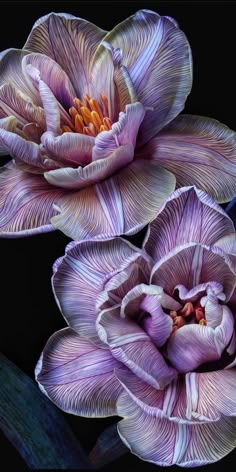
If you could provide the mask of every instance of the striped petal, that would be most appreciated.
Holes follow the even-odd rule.
[[[177,190],[168,198],[159,212],[157,218],[153,221],[149,227],[144,246],[146,250],[156,262],[175,247],[186,243],[193,242],[210,245],[215,243],[219,239],[226,236],[234,231],[233,224],[231,220],[221,207],[215,203],[213,199],[203,192],[193,187],[184,187]]]
[[[167,356],[171,363],[179,372],[183,373],[192,371],[198,368],[202,364],[214,361],[219,360],[223,352],[229,344],[232,338],[234,331],[234,319],[232,314],[227,306],[221,305],[221,312],[222,320],[220,324],[214,329],[208,324],[205,326],[194,324],[185,325],[173,333],[168,342],[167,347]]]
[[[65,412],[87,417],[104,417],[116,415],[116,405],[117,399],[122,389],[114,375],[113,371],[119,364],[112,356],[108,350],[100,349],[81,337],[68,327],[57,332],[49,339],[36,367],[36,378],[42,391],[61,409]]]
[[[41,139],[42,143],[49,154],[55,158],[68,165],[70,163],[80,165],[86,165],[90,163],[92,154],[92,149],[94,145],[94,138],[90,136],[82,135],[84,134],[67,132],[59,136],[55,136],[53,132],[48,131],[44,133]],[[72,174],[74,172],[71,170]]]
[[[100,345],[101,343],[96,331],[96,300],[99,294],[102,290],[107,280],[113,275],[121,271],[128,266],[139,253],[138,249],[122,239],[116,239],[104,242],[85,242],[78,244],[74,242],[69,245],[65,256],[57,261],[54,266],[54,273],[52,281],[53,288],[57,303],[70,327],[77,331],[82,336]]]
[[[110,349],[113,356],[125,365],[140,378],[157,389],[162,389],[176,377],[176,371],[167,365],[164,359],[160,353],[152,343],[148,336],[138,324],[133,321],[126,319],[120,317],[120,305],[104,310],[98,315],[96,323],[98,333],[101,339]]]
[[[236,133],[214,119],[189,115],[181,115],[173,121],[170,125],[142,150],[141,156],[143,153],[151,158],[156,160],[167,169],[175,174],[177,183],[179,187],[193,184],[210,194],[216,201],[223,203],[232,199],[236,192]]]
[[[108,53],[106,47],[107,42],[115,49],[120,49],[122,56],[122,63],[127,69],[137,94],[138,99],[146,107],[151,107],[153,111],[148,111],[142,124],[139,142],[143,144],[153,137],[183,109],[186,98],[191,89],[192,77],[192,64],[190,47],[184,34],[168,17],[160,17],[157,13],[146,10],[140,10],[117,26],[104,37],[104,42],[97,49],[93,62],[93,67],[100,67],[100,74],[106,67]]]
[[[61,66],[70,79],[78,97],[82,97],[86,93],[90,93],[89,71],[91,59],[99,42],[101,41],[106,32],[87,21],[68,14],[60,13],[51,13],[36,21],[36,22],[28,38],[24,48],[34,52],[44,54],[55,60],[55,62]]]
[[[105,239],[115,235],[128,234],[134,234],[144,227],[148,222],[154,219],[158,210],[165,199],[173,190],[175,183],[173,175],[150,162],[148,166],[142,161],[137,161],[132,163],[114,176],[100,183],[82,190],[80,192],[71,194],[57,202],[60,213],[53,220],[53,225],[73,239],[81,240],[90,239]]]
[[[17,237],[51,231],[54,229],[50,222],[51,217],[56,214],[53,206],[54,202],[62,195],[62,191],[56,189],[49,185],[41,175],[27,173],[20,170],[11,162],[1,168],[0,179],[0,235],[6,237]]]
[[[18,159],[31,166],[36,167],[47,170],[47,165],[48,164],[44,163],[45,159],[42,155],[39,145],[31,141],[26,140],[17,134],[13,132],[0,128],[0,143],[1,147],[5,149],[11,156]],[[48,167],[51,168],[51,165]]]
[[[0,119],[0,131],[1,129],[6,130],[12,132],[14,132],[16,128],[16,123],[17,125],[16,118],[13,116],[7,116],[9,117],[1,118]],[[0,156],[5,155],[7,155],[9,151],[8,152],[8,148],[3,144],[5,143],[1,143],[0,146]]]
[[[175,464],[184,467],[194,467],[218,461],[234,449],[236,445],[236,419],[224,417],[220,421],[211,423],[188,425],[174,422],[164,418],[158,418],[147,414],[132,401],[126,392],[120,396],[118,403],[118,414],[126,418],[118,424],[118,431],[121,438],[127,447],[136,455],[142,459],[155,464],[163,466],[169,466]]]
[[[95,145],[93,149],[93,160],[101,159],[102,158],[107,157],[113,152],[120,146],[128,144],[132,144],[135,149],[136,139],[139,128],[145,114],[144,108],[142,104],[137,102],[126,106],[125,112],[120,112],[118,121],[112,125],[111,131],[106,131],[99,133],[95,139]]]
[[[129,145],[120,146],[113,151],[109,157],[92,162],[85,167],[79,167],[75,169],[70,167],[50,171],[43,174],[48,182],[59,187],[70,189],[80,189],[103,180],[113,174],[118,170],[133,161],[133,147],[130,143]],[[86,138],[90,138],[89,136],[79,135],[80,139],[77,139],[78,143],[85,144],[85,146],[89,147]],[[90,158],[85,154],[86,150],[81,145],[81,161]],[[64,152],[67,157],[71,149],[68,145],[68,152]],[[73,135],[67,137],[71,138]]]
[[[196,243],[191,243],[177,247],[171,251],[159,261],[155,265],[152,270],[151,279],[151,283],[161,286],[167,294],[172,295],[174,290],[180,285],[184,285],[187,289],[191,289],[196,286],[211,281],[216,282],[222,286],[226,299],[226,303],[230,299],[234,290],[236,282],[234,269],[228,256],[220,249],[216,247],[210,248],[206,246],[202,246]]]

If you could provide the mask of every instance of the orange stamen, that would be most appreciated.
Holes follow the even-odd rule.
[[[81,133],[83,133],[83,130],[84,124],[82,116],[79,114],[78,113],[75,117],[75,128],[76,132]]]
[[[103,108],[103,116],[107,116],[109,115],[108,108],[108,100],[106,96],[102,93],[101,92],[100,97],[102,102]]]
[[[90,136],[94,136],[93,132],[91,131],[89,127],[84,127],[83,130],[83,134]]]
[[[90,101],[91,97],[87,94],[84,95],[84,101],[86,106],[90,111]]]
[[[200,320],[204,319],[205,318],[203,308],[201,307],[197,307],[195,310],[195,316],[197,321],[200,322]]]
[[[190,314],[194,312],[193,304],[191,302],[187,302],[184,306],[180,311],[181,315],[184,317],[188,317]]]
[[[100,132],[107,130],[107,128],[103,125],[101,125],[100,128]]]
[[[108,130],[111,129],[112,124],[111,120],[107,117],[106,116],[103,120],[103,124],[107,127]]]
[[[65,132],[73,132],[71,128],[69,126],[65,125],[62,126],[62,131]]]
[[[91,116],[91,112],[89,111],[87,107],[82,106],[80,110],[81,114],[86,125],[90,125],[89,124],[92,120]]]
[[[83,104],[81,100],[77,98],[73,98],[75,99],[73,101],[75,106],[78,111],[80,111],[80,108],[83,107]]]
[[[102,122],[103,118],[103,115],[100,107],[96,99],[91,98],[89,102],[90,103],[90,107],[92,110],[97,112]]]
[[[74,118],[78,112],[76,108],[75,107],[71,107],[69,110],[69,114],[70,114],[72,118]]]
[[[102,122],[99,115],[97,111],[92,111],[91,114],[92,121],[97,131],[98,132],[99,132],[101,124],[102,124]]]
[[[200,319],[199,324],[199,325],[204,326],[208,325],[207,324],[207,321],[204,319]]]
[[[94,137],[97,135],[95,127],[93,123],[89,123],[88,128],[89,126],[89,129]]]

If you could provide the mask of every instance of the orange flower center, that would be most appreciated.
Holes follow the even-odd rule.
[[[100,105],[95,98],[91,98],[88,94],[84,95],[84,102],[78,98],[73,98],[74,105],[69,109],[69,113],[71,117],[73,123],[73,127],[66,125],[62,125],[62,132],[75,132],[83,134],[90,136],[97,136],[100,132],[111,129],[112,123],[111,119],[108,116],[108,99],[102,92],[100,95]]]
[[[206,326],[207,324],[205,317],[204,309],[202,307],[199,302],[198,302],[194,304],[190,302],[187,302],[182,309],[177,312],[178,311],[170,311],[170,315],[173,320],[173,332],[180,328],[186,324],[192,323],[196,323],[202,326]]]

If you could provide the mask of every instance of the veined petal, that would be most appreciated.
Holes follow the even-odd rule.
[[[230,299],[234,290],[236,282],[234,269],[229,257],[223,251],[216,247],[212,247],[202,246],[196,243],[189,243],[182,246],[176,247],[155,264],[152,270],[151,277],[151,283],[162,286],[167,294],[172,295],[174,291],[180,284],[189,289],[203,283],[211,281],[216,282],[222,286],[226,299],[226,303]]]
[[[69,79],[68,75],[64,72],[63,68],[52,59],[44,54],[35,54],[31,53],[24,57],[22,61],[22,66],[23,70],[27,73],[27,66],[31,65],[39,71],[41,79],[45,82],[56,98],[65,108],[69,109],[69,107],[73,105],[73,98],[77,95]]]
[[[234,330],[234,320],[232,315],[227,306],[222,305],[222,323],[214,329],[209,325],[204,326],[193,324],[185,325],[173,333],[168,342],[167,347],[167,356],[173,366],[181,373],[193,371],[202,364],[220,359],[223,352],[231,340]]]
[[[70,237],[74,239],[106,239],[116,235],[136,233],[155,217],[158,210],[166,197],[173,191],[175,183],[173,175],[154,165],[150,162],[148,167],[144,161],[135,161],[112,177],[107,179],[102,182],[67,196],[57,202],[57,206],[60,212],[53,220],[54,226],[62,231]]]
[[[145,155],[158,161],[158,163],[175,174],[178,187],[194,184],[199,188],[207,192],[217,201],[221,203],[229,201],[236,194],[236,133],[214,119],[190,115],[182,115],[177,118],[142,150],[141,156]]]
[[[28,38],[24,48],[35,52],[44,54],[55,60],[67,74],[71,81],[78,97],[82,97],[86,93],[90,93],[89,71],[91,59],[97,46],[104,36],[105,32],[91,23],[87,21],[68,14],[60,13],[51,13],[39,19],[35,24]]]
[[[7,116],[9,117],[1,118],[0,121],[0,131],[1,129],[6,130],[12,132],[14,132],[15,131],[17,122],[15,117],[13,116]],[[2,155],[6,155],[9,153],[8,148],[3,144],[5,143],[1,143],[0,146],[0,156]]]
[[[34,105],[30,98],[22,96],[21,92],[17,91],[11,83],[6,83],[0,87],[0,108],[8,115],[12,115],[16,117],[18,123],[22,126],[30,122],[34,122],[38,124],[44,130],[46,125],[44,112],[41,107]]]
[[[137,134],[141,123],[144,117],[145,113],[144,108],[142,104],[137,102],[126,106],[125,112],[120,112],[118,121],[112,125],[111,130],[99,133],[95,139],[95,145],[93,149],[93,160],[95,160],[107,157],[113,152],[120,146],[130,144],[135,148]]]
[[[129,264],[134,256],[138,253],[138,249],[122,239],[117,239],[119,238],[104,242],[85,242],[77,244],[73,243],[69,245],[66,254],[63,259],[59,259],[54,266],[54,273],[52,281],[53,288],[56,300],[66,320],[71,328],[78,332],[82,336],[89,339],[93,342],[101,344],[97,334],[95,325],[96,319],[96,299],[98,295],[102,290],[107,280],[115,273],[122,270],[122,266]]]
[[[176,371],[167,365],[164,359],[160,353],[152,343],[148,336],[136,322],[126,319],[120,317],[120,306],[118,306],[101,311],[97,318],[96,324],[98,333],[102,341],[109,346],[114,357],[125,365],[140,378],[157,389],[162,389],[176,377]]]
[[[0,87],[6,83],[10,83],[17,91],[19,91],[32,100],[35,105],[40,105],[41,103],[40,97],[38,93],[27,74],[23,71],[22,66],[22,61],[25,56],[30,53],[27,50],[9,49],[2,52],[0,58]]]
[[[158,213],[157,217],[150,225],[145,239],[144,246],[146,250],[156,262],[175,247],[186,243],[193,242],[210,245],[215,244],[217,240],[235,231],[231,220],[221,207],[215,203],[213,199],[205,193],[194,187],[184,187],[175,191],[166,201]]]
[[[118,414],[126,418],[118,423],[118,431],[122,440],[131,451],[133,453],[142,459],[163,466],[169,466],[175,464],[184,467],[193,467],[215,462],[219,460],[230,452],[236,445],[236,419],[224,417],[220,421],[211,423],[190,425],[172,422],[165,418],[159,419],[146,413],[132,401],[126,392],[120,396],[118,403]]]
[[[184,34],[169,18],[161,17],[156,13],[148,10],[140,10],[117,26],[104,37],[104,43],[108,43],[115,49],[120,49],[123,57],[122,64],[127,68],[137,94],[138,99],[146,107],[152,107],[153,111],[148,111],[142,123],[139,142],[143,144],[148,141],[154,136],[182,110],[187,96],[190,91],[192,82],[192,66],[191,51],[187,40]],[[99,46],[93,60],[93,67],[99,69],[101,73],[107,61],[108,52],[102,41]]]
[[[89,164],[91,161],[92,149],[94,145],[94,138],[90,136],[82,135],[84,134],[66,132],[59,136],[55,136],[53,132],[47,131],[41,138],[42,143],[51,156],[66,164],[70,163],[84,165],[82,166]]]
[[[70,328],[66,328],[57,332],[49,339],[38,363],[36,369],[36,378],[42,391],[60,408],[68,413],[88,417],[103,417],[116,415],[116,401],[122,389],[114,375],[113,371],[119,364],[112,356],[108,350],[100,349],[81,337]]]
[[[2,148],[6,149],[11,156],[20,160],[32,166],[41,168],[42,169],[46,169],[47,167],[44,163],[44,159],[41,154],[39,145],[31,141],[26,140],[17,134],[13,132],[0,128],[0,143]]]
[[[41,175],[31,174],[20,170],[11,162],[1,168],[0,179],[0,235],[6,237],[19,237],[44,232],[53,231],[53,227],[50,223],[50,219],[55,213],[53,206],[54,201],[62,195],[62,191],[52,187],[46,181]]]
[[[92,162],[85,167],[79,167],[75,169],[71,167],[53,170],[45,173],[44,175],[48,182],[59,187],[71,189],[80,189],[103,180],[113,174],[118,170],[133,161],[133,147],[131,144],[118,147],[114,150],[109,157]],[[89,138],[89,136],[80,135],[85,138]],[[87,144],[86,140],[84,144]]]

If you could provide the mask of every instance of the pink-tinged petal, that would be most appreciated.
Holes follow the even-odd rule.
[[[171,333],[173,325],[171,317],[164,313],[161,306],[165,306],[166,298],[166,294],[163,293],[163,289],[155,285],[145,285],[145,283],[141,283],[140,285],[136,284],[124,297],[121,303],[121,316],[124,317],[142,319],[142,315],[146,315],[141,322],[144,329],[148,334],[153,343],[158,347],[163,346]],[[181,305],[173,300],[171,300],[171,309],[180,309]],[[169,300],[171,297],[168,297],[168,302]],[[168,307],[170,310],[170,305]]]
[[[109,157],[92,162],[85,167],[79,167],[75,169],[70,167],[50,171],[44,174],[48,182],[59,187],[70,189],[80,189],[103,180],[113,174],[118,170],[133,161],[133,148],[132,144],[128,144],[119,147],[114,150]],[[88,136],[80,135],[81,139],[76,141],[86,145],[90,144],[86,138],[94,139]],[[81,159],[85,160],[90,158],[85,153],[85,149],[81,148],[81,155],[84,151],[84,155]],[[68,154],[69,152],[71,148],[68,148]],[[46,139],[43,137],[44,143]],[[64,153],[67,157],[67,152]]]
[[[213,199],[203,192],[193,187],[185,187],[175,191],[166,201],[160,210],[156,219],[150,225],[145,240],[144,247],[156,262],[175,247],[186,243],[193,242],[210,245],[215,244],[217,240],[228,235],[234,231],[233,223],[221,207],[215,203]]]
[[[111,241],[103,242],[89,242],[69,245],[66,254],[63,259],[59,259],[54,266],[54,275],[52,281],[53,288],[57,303],[69,325],[82,336],[91,339],[92,341],[100,344],[95,325],[96,319],[96,298],[103,289],[108,277],[109,278],[131,262],[138,252],[138,249],[122,239],[117,238]]]
[[[202,364],[220,359],[223,352],[231,340],[234,330],[234,319],[228,307],[221,305],[222,313],[222,319],[221,324],[214,329],[207,325],[205,326],[194,324],[185,325],[173,333],[168,342],[167,347],[167,356],[171,363],[179,372],[183,373],[193,371]]]
[[[167,365],[164,359],[160,353],[151,342],[148,336],[138,324],[130,320],[126,319],[120,317],[120,306],[118,306],[104,310],[98,315],[96,323],[97,330],[102,342],[109,346],[112,354],[116,359],[126,366],[140,378],[157,389],[162,389],[176,377],[176,371]]]
[[[103,417],[116,415],[116,403],[119,395],[122,389],[113,372],[115,367],[120,365],[112,356],[108,350],[98,348],[86,340],[82,338],[69,327],[57,332],[49,339],[36,367],[36,379],[43,392],[60,408],[68,413],[88,417]]]
[[[98,313],[103,309],[108,308],[116,304],[121,304],[123,299],[129,291],[136,287],[138,284],[148,282],[152,263],[146,254],[141,252],[137,252],[131,263],[127,267],[110,278],[106,283],[104,287],[104,291],[99,294],[96,301],[96,309]],[[122,309],[121,311],[121,317],[122,315]]]
[[[218,420],[223,416],[236,416],[236,394],[235,390],[236,372],[236,369],[199,373],[190,373],[185,376],[186,381],[187,407],[187,414],[190,419],[197,419],[201,417],[207,417],[212,421]]]
[[[102,158],[107,157],[113,152],[120,146],[130,144],[135,148],[137,134],[141,123],[144,117],[145,113],[143,105],[140,103],[134,103],[126,106],[125,112],[120,112],[118,121],[112,125],[111,130],[99,133],[95,139],[95,145],[93,149],[93,160],[101,159]]]
[[[91,161],[92,149],[94,145],[94,138],[90,136],[85,135],[78,133],[74,133],[66,132],[59,136],[54,136],[53,132],[48,131],[42,136],[41,140],[45,148],[49,154],[60,161],[68,164],[70,163],[79,165],[88,165]]]
[[[62,195],[62,191],[56,189],[49,185],[41,175],[31,174],[20,170],[11,162],[1,168],[0,179],[0,235],[6,237],[17,237],[30,235],[55,230],[50,223],[50,219],[55,213],[53,206],[54,202]]]
[[[213,292],[220,300],[225,301],[226,298],[224,292],[223,294],[223,289],[222,285],[216,282],[215,282],[209,281],[211,282],[207,282],[200,284],[199,284],[189,290],[183,285],[179,284],[174,288],[178,291],[178,295],[181,301],[189,301],[194,302],[196,301],[205,294],[208,289],[211,288]]]
[[[26,140],[17,134],[13,132],[8,131],[4,129],[0,128],[0,146],[6,149],[11,156],[20,160],[27,164],[47,170],[47,165],[44,164],[44,159],[41,153],[39,145],[31,141]]]
[[[146,148],[142,150],[141,156],[145,155],[152,159],[156,160],[167,169],[175,174],[178,187],[195,184],[194,185],[210,194],[215,200],[221,203],[226,202],[232,199],[236,192],[236,133],[214,119],[189,115],[180,115],[162,132],[148,144]]]
[[[189,243],[182,246],[176,247],[155,264],[152,270],[151,279],[151,283],[161,286],[167,294],[172,295],[174,290],[181,284],[190,289],[200,284],[212,281],[219,283],[223,288],[224,293],[226,297],[226,302],[230,299],[236,285],[235,273],[229,257],[220,248],[203,246],[196,243]]]
[[[173,422],[165,418],[158,418],[147,414],[132,401],[126,392],[120,396],[118,403],[118,414],[126,418],[118,423],[118,431],[121,438],[125,444],[130,449],[132,453],[144,460],[162,466],[169,466],[175,464],[184,467],[194,467],[218,461],[234,449],[236,445],[236,419],[224,417],[220,421],[211,423],[190,425]]]
[[[11,132],[15,132],[17,122],[15,117],[13,116],[7,116],[9,117],[1,118],[0,121],[0,129],[6,130]],[[9,151],[8,152],[8,147],[5,146],[4,143],[0,143],[0,156],[3,155],[7,155]]]
[[[41,142],[41,137],[43,133],[43,129],[38,125],[35,123],[28,123],[23,127],[22,132],[28,140],[32,141],[38,144],[42,143]]]
[[[61,67],[55,61],[51,59],[47,56],[42,54],[30,54],[25,56],[22,62],[22,68],[27,72],[27,66],[30,65],[38,70],[41,78],[44,83],[46,83],[56,98],[64,107],[64,108],[69,109],[73,104],[73,98],[77,95],[67,75]]]
[[[104,36],[105,32],[88,21],[63,13],[51,13],[39,19],[35,24],[28,38],[24,48],[35,52],[44,54],[55,60],[67,74],[71,81],[78,97],[82,97],[84,93],[90,93],[89,72],[91,59],[97,46]]]
[[[35,105],[40,105],[41,103],[40,97],[37,91],[33,85],[31,80],[22,68],[22,60],[29,52],[25,50],[9,49],[2,52],[0,58],[0,86],[9,83],[17,90],[21,92],[27,97],[31,99]]]
[[[156,13],[146,10],[140,10],[117,26],[105,36],[104,42],[110,44],[113,48],[121,50],[123,58],[122,63],[127,69],[137,94],[138,99],[146,107],[151,107],[152,111],[148,111],[141,126],[140,139],[140,144],[147,142],[162,128],[177,116],[183,108],[187,96],[190,91],[192,82],[192,66],[191,51],[187,40],[183,32],[171,21],[165,17],[161,17]],[[95,53],[94,64],[98,63],[101,74],[107,62],[108,51],[102,42]]]
[[[60,212],[53,220],[54,226],[59,229],[73,239],[105,239],[115,235],[128,234],[134,234],[144,227],[148,222],[154,219],[158,210],[165,199],[173,190],[175,185],[175,181],[173,175],[156,166],[151,163],[147,166],[144,161],[137,161],[132,163],[114,176],[94,186],[69,195],[56,203]]]
[[[8,115],[12,115],[16,117],[18,123],[23,126],[30,122],[34,122],[38,124],[44,130],[46,125],[45,119],[45,115],[44,111],[41,107],[34,105],[34,104],[29,97],[25,97],[10,84],[12,83],[7,83],[2,85],[0,89],[0,108]]]

